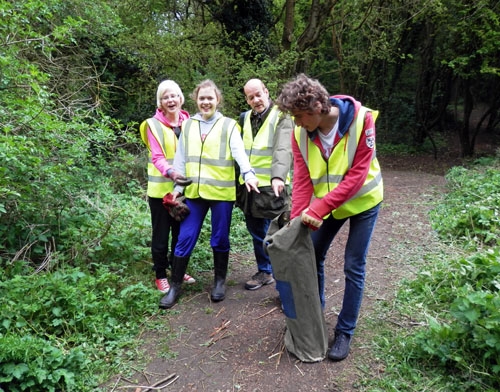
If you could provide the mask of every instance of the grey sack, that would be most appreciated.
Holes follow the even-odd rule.
[[[288,351],[292,353],[300,360],[304,362],[316,362],[324,359],[328,348],[328,337],[326,323],[320,301],[318,290],[317,272],[313,244],[307,227],[303,225],[299,216],[288,222],[282,213],[281,215],[272,220],[266,237],[264,241],[264,247],[270,258],[276,283],[276,287],[279,292],[286,319],[285,345]]]

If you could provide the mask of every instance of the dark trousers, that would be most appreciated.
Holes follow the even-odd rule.
[[[162,203],[163,199],[148,197],[148,201],[151,213],[152,232],[151,249],[153,264],[153,269],[155,272],[157,279],[167,278],[166,271],[169,267],[171,256],[169,253],[169,249],[172,255],[178,240],[180,228],[180,223],[174,220],[170,215]]]

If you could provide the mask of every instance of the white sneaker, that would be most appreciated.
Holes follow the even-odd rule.
[[[196,283],[196,280],[191,276],[187,274],[185,274],[183,278],[183,281],[188,284],[192,284]]]

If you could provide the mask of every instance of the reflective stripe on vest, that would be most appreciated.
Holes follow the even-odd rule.
[[[358,112],[356,119],[350,127],[347,134],[336,144],[327,162],[323,157],[319,148],[309,138],[306,130],[296,126],[295,134],[301,153],[308,167],[316,198],[321,198],[337,187],[352,165],[360,138],[362,134],[364,125],[364,119],[367,111],[371,111],[375,122],[379,112],[361,106]],[[362,187],[354,196],[331,213],[337,219],[345,218],[360,213],[373,207],[383,200],[383,183],[379,163],[376,157],[376,151],[374,146],[369,172]]]
[[[148,163],[147,167],[148,177],[147,195],[156,198],[163,198],[165,194],[173,191],[174,187],[174,183],[170,178],[164,177],[152,162],[152,155],[147,136],[147,131],[148,127],[160,146],[164,155],[171,164],[173,161],[177,144],[177,138],[173,130],[154,118],[150,118],[142,123],[140,127],[141,138],[148,148]]]
[[[203,198],[209,200],[235,201],[235,174],[234,161],[230,149],[229,141],[237,121],[226,117],[218,119],[202,141],[201,136],[199,121],[190,119],[183,123],[183,130],[181,134],[183,138],[185,150],[186,176],[194,182],[185,189],[185,197],[190,198]]]
[[[243,129],[243,140],[246,152],[249,157],[251,167],[255,170],[255,174],[259,182],[259,187],[271,185],[271,172],[273,153],[273,145],[276,129],[281,113],[277,106],[273,106],[270,111],[255,137],[253,137],[251,121],[251,110],[245,113]],[[240,184],[245,183],[241,175],[239,180]],[[288,176],[286,183],[291,182]]]

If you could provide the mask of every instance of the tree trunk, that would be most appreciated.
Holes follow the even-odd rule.
[[[318,45],[320,36],[324,30],[326,22],[330,16],[332,9],[336,2],[336,0],[327,0],[322,4],[320,0],[312,0],[308,21],[308,24],[299,38],[297,44],[297,48],[298,52],[302,53],[311,48],[316,48]],[[305,59],[297,62],[295,71],[298,73],[306,71],[307,65]]]
[[[429,117],[432,112],[431,108],[432,90],[432,82],[434,70],[433,64],[434,60],[434,27],[431,21],[424,26],[421,41],[421,51],[419,75],[419,79],[415,98],[416,114],[416,132],[414,136],[414,141],[417,146],[421,146],[429,134]]]
[[[469,157],[473,155],[474,151],[474,147],[471,142],[469,133],[470,119],[473,108],[473,96],[471,92],[469,80],[464,80],[464,101],[463,118],[463,122],[462,126],[459,130],[459,138],[461,150],[461,157]]]
[[[294,9],[296,1],[294,0],[286,0],[285,7],[285,17],[283,33],[281,42],[284,50],[291,50],[291,44],[293,39],[294,25]]]
[[[332,47],[336,57],[339,64],[339,87],[341,92],[347,91],[345,78],[343,70],[344,69],[343,64],[344,63],[343,54],[342,40],[341,35],[337,33],[337,29],[335,24],[333,24],[332,29]]]

